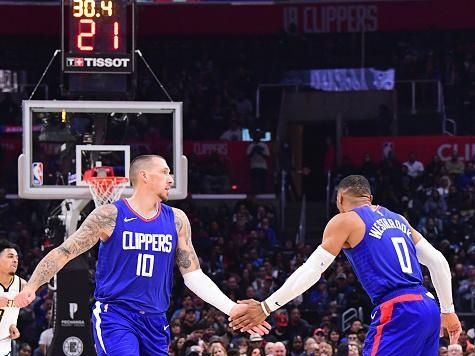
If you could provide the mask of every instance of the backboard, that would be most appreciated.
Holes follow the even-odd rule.
[[[130,163],[136,157],[142,154],[159,154],[166,159],[173,175],[174,183],[169,196],[171,200],[185,198],[187,194],[187,161],[183,153],[182,122],[182,102],[139,102],[117,101],[32,101],[23,101],[23,151],[18,160],[19,197],[29,199],[92,199],[89,190],[83,179],[84,174],[97,167],[106,167],[111,174],[128,178]],[[129,197],[132,193],[132,187],[126,186],[123,195]]]

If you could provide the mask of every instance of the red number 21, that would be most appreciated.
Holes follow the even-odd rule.
[[[93,40],[89,42],[89,46],[86,42],[88,38],[93,38],[96,32],[95,26],[95,22],[91,19],[81,19],[79,22],[79,33],[77,37],[77,46],[80,50],[85,51],[91,51],[94,49],[93,44],[94,44]],[[83,30],[84,25],[90,27],[86,30]]]

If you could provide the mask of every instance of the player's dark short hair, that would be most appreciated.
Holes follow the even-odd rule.
[[[5,239],[0,239],[0,253],[4,251],[6,249],[15,249],[19,255],[19,250],[18,246]]]
[[[135,158],[131,163],[129,171],[129,172],[130,181],[133,187],[135,184],[136,175],[139,170],[142,169],[142,164],[146,163],[154,158],[160,158],[164,159],[165,158],[159,155],[140,155]]]
[[[369,197],[371,194],[371,188],[368,180],[364,176],[360,175],[349,175],[341,180],[338,186],[338,190],[342,190],[346,193],[356,197],[361,197],[365,196]]]

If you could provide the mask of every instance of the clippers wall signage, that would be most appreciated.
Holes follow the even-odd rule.
[[[127,10],[130,0],[63,0],[63,71],[67,73],[131,73],[133,69],[133,46],[128,46],[128,38],[134,35],[128,31],[133,29],[133,21],[128,21]],[[64,46],[64,41],[67,41],[68,45]]]

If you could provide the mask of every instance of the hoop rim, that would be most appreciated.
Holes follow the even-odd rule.
[[[126,177],[120,176],[110,176],[100,177],[94,176],[96,177],[90,177],[85,179],[84,181],[89,184],[92,185],[96,182],[108,181],[120,183],[124,183],[129,181],[130,180]]]

